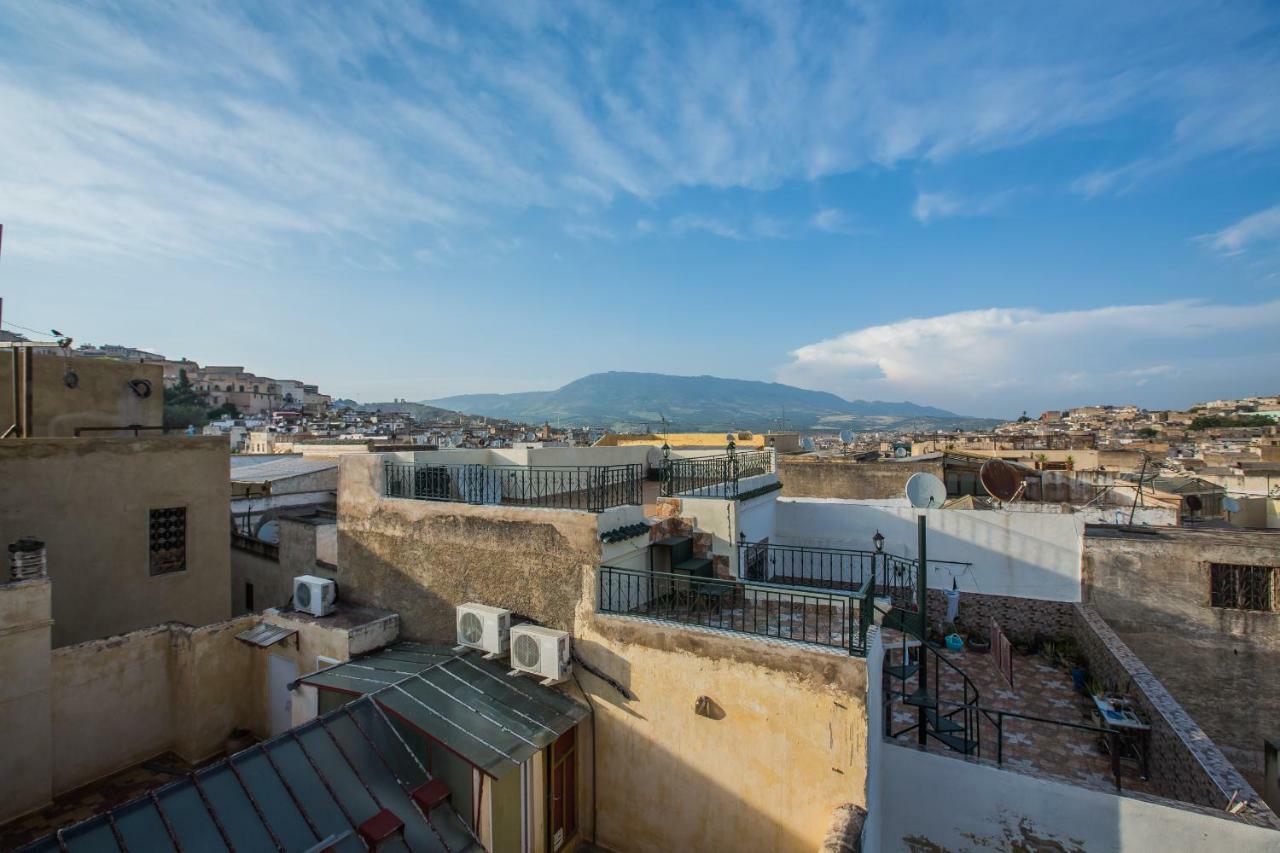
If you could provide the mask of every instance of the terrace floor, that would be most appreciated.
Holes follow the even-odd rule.
[[[1094,725],[1088,713],[1093,703],[1074,689],[1069,673],[1037,655],[1013,656],[1013,687],[1003,677],[992,654],[966,651],[941,650],[944,656],[967,674],[977,688],[983,708],[1000,709],[1066,722]],[[1094,732],[1005,717],[1003,762],[1007,767],[1049,775],[1089,787],[1115,790],[1110,758],[1101,748],[1099,735]],[[1121,761],[1121,786],[1125,790],[1156,794],[1155,785],[1141,779],[1134,761]],[[960,675],[946,666],[939,672],[941,697],[959,702],[963,690]],[[996,760],[996,725],[983,721],[981,735],[981,758]],[[916,723],[916,710],[896,701],[892,707],[894,731]],[[887,664],[896,663],[901,659],[901,634],[885,630],[883,635]],[[956,757],[960,755],[932,739],[927,749]],[[915,742],[914,730],[899,740]]]
[[[12,850],[67,826],[124,803],[186,774],[196,768],[172,753],[164,753],[89,784],[60,795],[48,806],[0,826],[0,850]]]
[[[688,592],[655,598],[643,605],[627,610],[625,615],[639,616],[800,642],[847,648],[849,623],[847,597],[836,597],[834,605],[814,600],[817,596],[769,592],[757,593],[752,601],[740,595],[713,597]]]

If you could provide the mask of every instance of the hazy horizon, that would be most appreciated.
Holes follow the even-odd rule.
[[[0,123],[0,287],[7,330],[58,328],[80,342],[118,343],[318,384],[326,393],[368,402],[553,389],[589,373],[628,370],[777,381],[857,399],[916,402],[982,418],[1105,402],[1177,409],[1205,399],[1274,393],[1280,362],[1280,54],[1274,48],[1280,9],[1268,3],[1015,6],[546,4],[101,6],[17,0],[0,21],[0,112],[16,120]]]

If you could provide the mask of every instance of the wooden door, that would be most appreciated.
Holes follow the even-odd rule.
[[[565,847],[573,838],[577,830],[576,773],[576,729],[571,729],[560,736],[552,746],[549,765],[551,798],[549,827],[551,832],[551,852],[555,853]]]

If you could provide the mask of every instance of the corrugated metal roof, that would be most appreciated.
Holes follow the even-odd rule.
[[[289,636],[297,633],[296,629],[292,629],[263,622],[237,635],[238,639],[256,646],[266,647],[272,645]]]
[[[298,455],[282,455],[272,456],[241,456],[231,455],[230,460],[230,480],[241,482],[265,482],[303,475],[338,467],[338,461],[331,458],[309,458]]]
[[[75,853],[128,850],[312,850],[363,851],[365,847],[358,835],[359,826],[386,808],[404,823],[404,849],[449,853],[481,850],[479,843],[447,801],[425,811],[413,800],[413,793],[433,778],[426,769],[428,758],[409,744],[418,742],[371,699],[361,698],[335,711],[113,809],[73,825],[22,849],[34,853],[63,850]]]
[[[400,643],[385,650],[303,677],[300,681],[325,689],[368,694],[380,705],[497,779],[518,767],[586,716],[586,709],[558,691],[529,678],[509,675],[507,666],[486,659],[474,649],[456,654],[450,647]]]

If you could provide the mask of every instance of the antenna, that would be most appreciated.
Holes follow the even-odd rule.
[[[927,472],[917,472],[908,479],[905,488],[905,495],[910,504],[916,508],[939,508],[946,501],[946,486],[937,476]]]
[[[979,472],[979,480],[989,495],[1004,503],[1009,503],[1017,499],[1024,487],[1024,468],[997,458],[992,458],[983,463]]]

